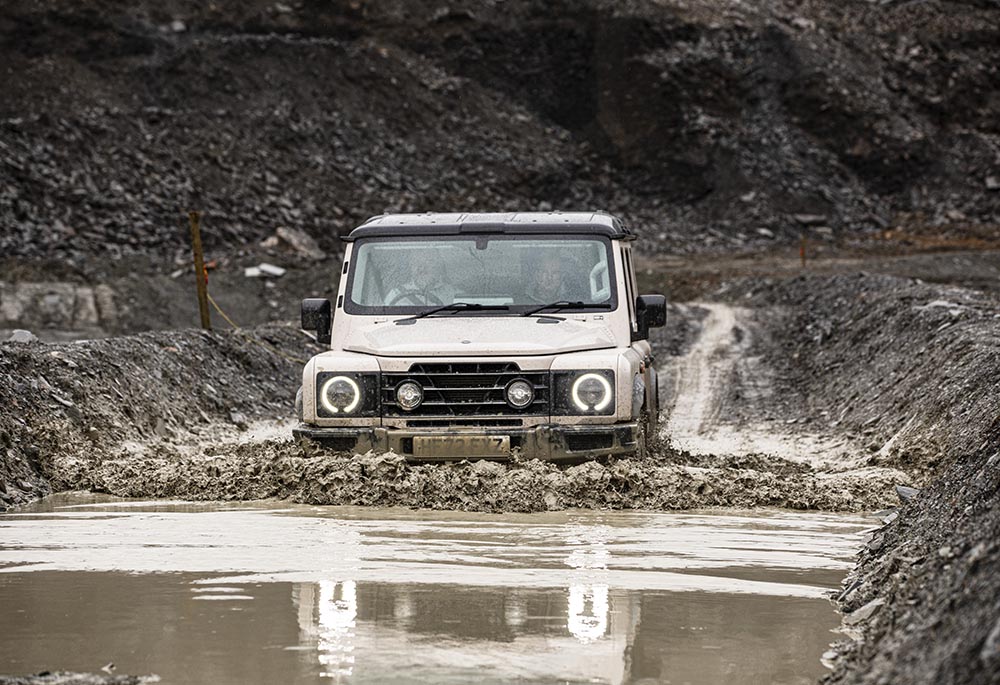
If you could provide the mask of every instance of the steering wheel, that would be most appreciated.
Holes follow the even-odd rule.
[[[412,296],[419,296],[419,298],[424,300],[426,304],[441,305],[445,304],[442,300],[432,293],[419,290],[408,290],[398,294],[385,304],[388,306],[392,306],[405,298]]]

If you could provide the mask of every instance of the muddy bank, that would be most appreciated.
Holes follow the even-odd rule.
[[[154,683],[159,679],[124,675],[120,676],[112,675],[101,675],[82,673],[60,672],[43,672],[35,675],[17,676],[8,676],[0,675],[0,685],[141,685],[145,683]]]
[[[788,406],[804,403],[814,415],[824,417],[827,429],[867,445],[867,465],[901,467],[927,486],[893,515],[865,548],[839,599],[849,639],[836,646],[835,671],[826,681],[840,683],[930,682],[937,683],[1000,683],[1000,507],[1000,400],[995,389],[1000,373],[1000,316],[995,296],[963,289],[934,286],[910,280],[859,275],[851,277],[809,277],[749,285],[750,293],[735,287],[725,291],[757,305],[778,306],[785,312],[773,322],[772,332],[782,354],[774,355],[786,387]]]
[[[286,326],[269,326],[245,332],[176,331],[69,344],[0,343],[0,443],[0,506],[8,507],[50,492],[47,475],[54,459],[65,456],[110,454],[129,443],[189,441],[205,434],[235,433],[253,419],[291,414],[302,367],[291,358],[306,359],[319,350],[301,332]]]
[[[776,370],[775,382],[781,390],[775,400],[793,417],[802,417],[832,433],[843,435],[868,451],[867,465],[902,468],[926,482],[941,473],[940,468],[959,456],[988,452],[1000,435],[1000,397],[996,392],[996,381],[1000,376],[1000,296],[961,288],[931,285],[916,280],[862,274],[800,277],[778,281],[737,282],[719,293],[753,306],[772,308],[770,349],[762,350]]]
[[[994,437],[989,451],[963,456],[898,512],[898,516],[875,535],[861,554],[857,566],[847,580],[837,603],[846,614],[845,625],[849,639],[836,645],[835,671],[823,681],[829,683],[1000,683],[1000,507],[1000,447]]]

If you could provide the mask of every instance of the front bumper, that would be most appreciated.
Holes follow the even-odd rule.
[[[421,430],[391,429],[380,427],[320,427],[300,423],[292,432],[296,438],[314,441],[327,448],[339,451],[362,453],[369,451],[392,451],[413,460],[426,461],[448,461],[465,458],[503,460],[511,459],[511,452],[519,453],[522,457],[558,461],[582,460],[596,457],[635,453],[637,449],[638,423],[632,422],[607,425],[559,425],[549,424],[520,428],[425,429]],[[509,437],[510,452],[490,455],[464,455],[451,452],[439,456],[423,454],[415,456],[413,442],[414,437],[432,437],[443,440],[486,436]]]

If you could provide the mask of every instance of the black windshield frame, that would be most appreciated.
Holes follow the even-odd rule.
[[[356,254],[367,243],[435,241],[465,241],[474,242],[478,240],[529,241],[539,240],[566,241],[586,240],[601,244],[605,249],[608,268],[608,280],[610,287],[610,297],[606,302],[608,308],[569,308],[561,310],[561,314],[581,313],[592,314],[604,314],[616,311],[619,305],[617,272],[612,241],[609,237],[585,233],[547,234],[524,234],[508,235],[470,232],[459,235],[395,236],[360,238],[354,241],[346,276],[347,280],[344,292],[343,309],[347,314],[365,316],[413,316],[429,309],[428,305],[369,306],[354,302],[352,296],[356,271]],[[511,304],[507,311],[488,310],[484,311],[468,310],[448,313],[449,318],[458,317],[478,317],[489,316],[518,317],[537,304]]]

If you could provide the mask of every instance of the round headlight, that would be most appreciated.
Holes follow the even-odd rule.
[[[421,404],[424,396],[422,387],[414,381],[405,381],[398,386],[396,390],[396,397],[397,403],[401,409],[408,411],[413,410]]]
[[[582,411],[600,411],[607,407],[612,398],[612,388],[608,380],[602,375],[594,373],[586,373],[577,378],[571,387],[571,396],[574,404]]]
[[[506,388],[506,401],[513,407],[519,409],[523,409],[529,406],[534,400],[534,388],[528,381],[521,379],[517,379],[508,384]]]
[[[333,414],[342,413],[351,413],[360,405],[361,391],[356,381],[346,376],[335,376],[325,381],[321,388],[320,396],[321,402],[326,410]]]

